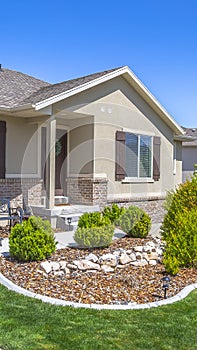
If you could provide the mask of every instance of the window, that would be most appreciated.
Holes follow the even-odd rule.
[[[150,136],[142,135],[138,135],[130,133],[126,133],[125,143],[126,147],[126,177],[139,178],[148,178],[152,177],[152,137]]]
[[[116,131],[116,151],[115,174],[115,181],[121,181],[128,178],[139,179],[142,181],[146,179],[157,181],[160,179],[160,151],[161,139],[157,136],[153,136],[143,135],[125,132],[121,131]]]

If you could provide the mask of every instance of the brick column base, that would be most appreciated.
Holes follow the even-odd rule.
[[[107,179],[105,178],[99,178],[79,177],[70,177],[66,179],[67,185],[67,194],[69,198],[71,203],[75,204],[94,205],[98,205],[102,208],[103,207],[107,204]]]

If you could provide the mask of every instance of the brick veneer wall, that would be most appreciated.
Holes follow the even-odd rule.
[[[71,177],[66,179],[67,185],[67,194],[71,203],[75,204],[75,203],[79,204],[92,205],[98,205],[102,208],[103,207],[107,204],[107,180],[104,178],[98,178],[78,177]]]
[[[10,178],[8,179],[0,179],[0,197],[3,198],[10,199],[12,204],[16,206],[20,205],[21,206],[23,205],[23,201],[24,199],[26,205],[40,205],[41,203],[42,181],[41,179],[31,178],[22,178],[24,179],[16,178]]]
[[[124,199],[112,200],[108,201],[109,206],[113,203],[117,203],[120,206],[128,207],[132,205],[140,208],[144,210],[151,218],[153,223],[159,223],[163,220],[165,212],[163,205],[164,205],[165,198],[152,197],[148,198],[144,198],[130,199]]]
[[[124,197],[119,199],[107,200],[107,180],[103,178],[96,178],[96,179],[85,177],[71,177],[67,179],[67,194],[71,203],[76,204],[95,205],[99,205],[101,209],[107,205],[111,205],[116,202],[120,206],[128,207],[132,205],[140,207],[148,213],[154,223],[158,223],[162,221],[165,213],[163,206],[165,198],[163,197],[147,197],[135,198],[129,199]]]

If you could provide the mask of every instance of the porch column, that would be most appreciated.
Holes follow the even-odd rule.
[[[46,158],[47,156],[46,163],[46,208],[51,210],[54,206],[55,186],[55,153],[56,133],[56,119],[54,118],[49,118],[51,119],[47,122],[46,137]]]

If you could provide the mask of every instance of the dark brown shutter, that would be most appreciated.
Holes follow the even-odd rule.
[[[160,137],[155,137],[157,136],[153,137],[153,179],[156,181],[158,181],[160,177],[160,147],[161,141]]]
[[[5,177],[5,153],[6,135],[6,122],[2,121],[0,121],[0,179],[4,179]]]
[[[122,131],[117,131],[116,134],[116,154],[115,173],[115,179],[116,181],[120,181],[125,178],[125,147],[126,133]]]

